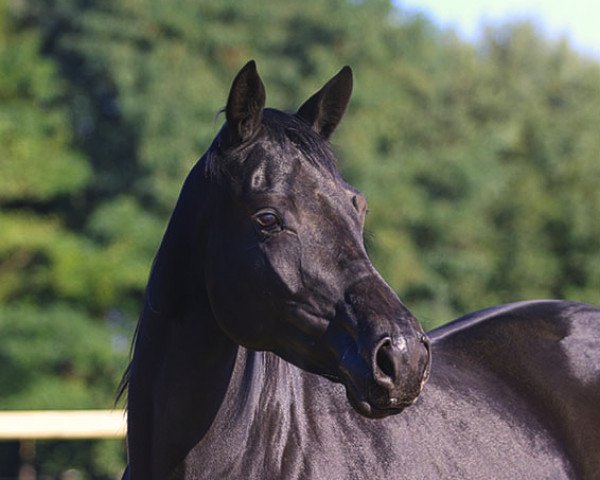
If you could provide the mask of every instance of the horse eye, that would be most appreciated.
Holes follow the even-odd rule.
[[[279,229],[281,226],[281,222],[277,214],[271,211],[261,211],[254,215],[253,219],[262,230],[269,231],[273,231]]]

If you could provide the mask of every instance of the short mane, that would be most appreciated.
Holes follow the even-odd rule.
[[[339,176],[336,160],[328,141],[324,139],[308,125],[304,120],[293,114],[270,108],[263,109],[262,124],[268,136],[274,143],[283,144],[290,142],[294,144],[311,164],[319,168],[323,168],[332,175]],[[227,150],[227,135],[225,126],[216,137],[203,158],[205,175],[212,180],[217,180],[226,168],[222,158],[228,155],[235,154],[236,150]]]

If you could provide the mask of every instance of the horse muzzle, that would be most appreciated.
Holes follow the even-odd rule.
[[[346,386],[348,400],[358,413],[370,418],[379,418],[399,413],[416,401],[429,377],[431,358],[429,339],[424,333],[410,336],[386,336],[376,342],[372,348],[362,354],[360,359],[351,359],[351,354],[345,355],[342,371],[343,382]]]

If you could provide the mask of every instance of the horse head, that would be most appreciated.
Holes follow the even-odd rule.
[[[246,348],[273,352],[296,366],[343,384],[353,408],[367,417],[380,417],[399,412],[415,401],[428,377],[430,364],[429,342],[420,325],[373,266],[364,247],[363,229],[367,207],[366,197],[342,179],[328,141],[343,115],[351,95],[352,71],[345,67],[292,114],[265,107],[265,89],[253,62],[249,62],[238,74],[233,82],[225,111],[226,123],[205,157],[205,174],[210,177],[210,203],[206,219],[204,273],[209,303],[218,325],[231,340]]]

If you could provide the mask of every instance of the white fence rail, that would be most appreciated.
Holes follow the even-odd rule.
[[[126,413],[121,410],[78,410],[74,411],[6,411],[0,412],[0,440],[31,440],[54,439],[81,439],[104,438],[124,438],[126,430]]]

